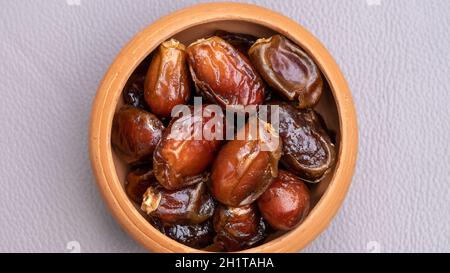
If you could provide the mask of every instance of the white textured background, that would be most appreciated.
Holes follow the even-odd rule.
[[[339,63],[349,83],[357,107],[360,132],[360,150],[356,173],[345,204],[329,228],[304,251],[311,252],[364,252],[368,249],[392,252],[450,251],[450,136],[450,31],[450,1],[350,0],[266,1],[253,2],[280,12],[298,21],[319,38]],[[0,251],[64,252],[69,241],[78,241],[82,252],[139,252],[144,250],[127,235],[109,214],[95,185],[88,157],[87,131],[91,103],[100,80],[116,54],[134,34],[159,17],[197,1],[124,1],[70,0],[24,1],[2,0],[0,6]]]

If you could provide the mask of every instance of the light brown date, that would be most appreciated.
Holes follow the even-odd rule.
[[[250,61],[240,52],[224,40],[216,36],[205,39],[201,39],[193,43],[187,47],[188,61],[192,77],[198,91],[208,100],[213,103],[219,104],[223,108],[228,105],[258,105],[264,102],[265,86],[262,80],[250,63]]]
[[[172,39],[161,44],[157,52],[153,57],[147,73],[145,84],[145,101],[153,113],[162,118],[166,118],[170,117],[173,107],[180,104],[187,104],[190,97],[190,86],[188,70],[186,58],[185,46],[178,41]]]
[[[197,138],[196,124],[200,124],[202,131],[208,123],[214,116],[213,112],[204,105],[201,110],[203,114],[196,114],[192,107],[190,114],[174,118],[169,125],[164,134],[154,153],[153,160],[153,166],[154,174],[160,184],[167,189],[171,190],[180,189],[189,185],[208,180],[209,174],[206,170],[211,164],[221,144],[221,139],[212,138],[208,139],[202,135]],[[186,133],[184,137],[180,137],[179,133]],[[223,130],[223,128],[219,128],[216,130]]]
[[[221,149],[212,167],[210,188],[213,195],[219,202],[231,206],[240,206],[250,204],[260,196],[278,174],[278,164],[281,154],[281,145],[277,134],[269,124],[265,123],[260,123],[265,127],[260,129],[256,137],[250,131],[249,123],[240,130],[245,130],[245,140],[234,139],[228,142]],[[263,146],[267,144],[265,141],[271,138],[274,145],[270,150]],[[239,133],[243,133],[239,131],[235,138],[238,138]]]

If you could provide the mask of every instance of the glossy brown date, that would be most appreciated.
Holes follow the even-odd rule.
[[[198,224],[210,218],[214,214],[215,203],[207,189],[205,183],[197,183],[197,184],[178,190],[167,190],[159,185],[149,187],[144,194],[143,201],[141,207],[142,210],[152,217],[156,218],[166,225],[169,224]]]
[[[255,200],[264,192],[271,182],[278,174],[278,164],[281,154],[281,142],[276,142],[272,149],[264,149],[265,140],[271,137],[274,142],[278,139],[278,135],[269,124],[264,123],[264,128],[258,132],[262,135],[254,136],[249,130],[249,123],[240,130],[245,130],[245,140],[237,140],[237,136],[222,147],[212,167],[210,188],[213,195],[219,202],[231,206],[240,206],[250,204]],[[265,139],[262,134],[266,134]]]
[[[227,105],[258,105],[264,102],[265,88],[263,81],[252,66],[247,58],[240,52],[224,40],[216,36],[205,39],[201,39],[193,43],[187,47],[188,61],[192,78],[198,91],[208,100],[213,103],[219,104],[223,108]]]
[[[143,200],[143,196],[148,187],[157,183],[157,182],[153,174],[152,168],[145,168],[141,167],[135,169],[128,173],[126,177],[125,188],[126,192],[130,199],[139,204],[141,204]]]
[[[197,248],[204,248],[211,245],[213,241],[215,234],[212,223],[212,220],[207,220],[199,224],[185,225],[177,225],[166,226],[162,227],[162,232],[169,237],[173,239],[190,247]]]
[[[176,40],[172,39],[161,44],[157,52],[153,57],[147,73],[145,84],[145,101],[153,113],[162,118],[170,117],[173,107],[179,104],[187,104],[190,97],[190,85],[186,57],[185,46]]]
[[[266,235],[266,225],[256,209],[255,203],[240,207],[231,207],[219,206],[216,210],[213,217],[214,229],[217,234],[215,238],[215,244],[227,251],[236,251],[253,247],[263,240]]]
[[[323,121],[317,112],[311,109],[299,110],[288,103],[284,102],[270,102],[279,106],[279,134],[282,140],[283,152],[281,159],[283,165],[300,177],[310,182],[316,182],[320,181],[331,167],[335,159],[335,148],[330,139],[324,126]]]
[[[197,115],[191,110],[191,114],[173,119],[166,130],[154,153],[153,162],[153,168],[155,176],[161,185],[167,189],[173,190],[182,188],[189,185],[208,180],[209,175],[206,171],[212,162],[221,143],[221,140],[215,139],[208,139],[201,137],[196,139],[194,130],[197,123],[201,124],[203,130],[213,114],[204,105],[203,110],[203,117]],[[188,132],[190,137],[177,139],[178,131],[174,128],[178,128],[181,131]]]
[[[246,55],[251,46],[254,44],[257,39],[255,36],[247,34],[239,33],[233,33],[222,30],[217,30],[214,34],[227,42],[237,49],[242,53]]]
[[[303,50],[283,36],[279,35],[275,35],[267,39],[262,38],[257,40],[253,46],[249,49],[249,57],[256,69],[268,84],[286,98],[290,100],[298,100],[298,104],[299,108],[307,108],[312,107],[317,104],[322,93],[323,85],[321,74],[317,66],[314,62]]]
[[[141,109],[128,105],[126,105],[121,107],[115,115],[113,120],[111,142],[118,152],[119,156],[124,159],[127,163],[132,164],[143,162],[151,161],[154,149],[161,138],[164,128],[164,126],[160,120],[154,115]]]
[[[257,201],[258,206],[263,217],[271,227],[277,230],[291,230],[305,218],[309,211],[310,203],[310,195],[309,190],[302,180],[301,180],[291,173],[283,170],[280,170],[277,178],[273,181],[269,187],[261,196]]]

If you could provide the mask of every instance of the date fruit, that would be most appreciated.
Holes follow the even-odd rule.
[[[146,109],[147,107],[144,96],[144,85],[147,71],[150,63],[150,57],[146,57],[141,63],[135,70],[130,77],[125,86],[122,93],[122,96],[125,104],[131,105],[135,107],[140,107],[138,108]]]
[[[145,191],[141,208],[142,210],[152,217],[156,218],[166,225],[169,224],[197,224],[201,223],[209,218],[213,215],[215,207],[215,203],[207,189],[205,183],[197,183],[197,184],[178,190],[167,190],[159,185],[151,186]]]
[[[145,100],[151,111],[158,116],[162,118],[170,117],[173,107],[180,104],[187,104],[190,97],[190,86],[186,56],[185,46],[176,40],[172,39],[161,44],[157,52],[153,57],[147,73],[145,84]]]
[[[173,239],[190,247],[197,248],[204,248],[211,245],[213,241],[215,234],[212,223],[212,220],[208,220],[198,224],[187,225],[183,225],[175,224],[177,225],[166,226],[162,227],[162,232],[169,237]]]
[[[213,217],[214,229],[217,234],[215,238],[215,243],[221,248],[227,251],[236,251],[253,247],[263,240],[266,235],[266,225],[257,210],[255,203],[240,207],[231,207],[219,206],[216,210]]]
[[[151,168],[146,168],[140,167],[135,169],[128,173],[126,177],[125,188],[126,192],[130,199],[139,204],[141,204],[143,200],[143,196],[148,187],[157,183],[157,182],[154,176]]]
[[[335,159],[335,148],[330,139],[324,126],[322,118],[314,110],[310,109],[299,110],[288,103],[284,102],[271,102],[279,106],[279,134],[282,140],[283,146],[283,154],[281,158],[281,162],[284,166],[297,175],[308,182],[319,182],[331,167]]]
[[[206,172],[214,158],[222,141],[217,139],[196,138],[195,127],[198,122],[203,130],[213,114],[205,105],[202,109],[203,114],[197,114],[193,111],[188,115],[174,118],[169,125],[164,134],[154,153],[153,160],[153,168],[155,176],[161,185],[167,189],[172,190],[179,189],[189,185],[208,180],[209,174]],[[187,132],[188,137],[178,138],[178,131]]]
[[[257,39],[255,36],[247,34],[239,33],[231,33],[223,30],[219,30],[215,32],[215,36],[217,36],[221,38],[230,44],[237,49],[242,53],[246,55],[251,46],[254,44]]]
[[[144,109],[146,108],[146,106],[144,96],[144,89],[145,75],[133,74],[128,81],[124,88],[123,93],[123,97],[124,103],[130,105]]]
[[[240,52],[221,38],[215,36],[205,39],[201,39],[193,43],[187,47],[188,61],[192,78],[198,91],[208,100],[213,103],[217,104],[224,108],[228,105],[258,105],[264,103],[265,86],[262,80],[253,67],[248,59]]]
[[[164,126],[160,120],[154,115],[141,109],[128,105],[126,105],[121,107],[115,115],[113,120],[111,141],[113,145],[118,151],[119,156],[124,159],[127,163],[132,164],[151,161],[154,149],[161,138],[164,128]]]
[[[277,230],[291,230],[305,218],[309,211],[310,203],[310,195],[309,190],[302,180],[301,180],[294,175],[281,169],[277,178],[273,181],[269,187],[261,196],[257,201],[258,206],[263,217],[271,227]]]
[[[239,131],[235,138],[223,146],[214,162],[211,173],[211,182],[210,186],[213,196],[221,203],[231,206],[240,206],[250,204],[260,196],[267,188],[272,181],[278,174],[278,164],[281,154],[281,144],[276,133],[270,124],[261,121],[256,138],[254,133],[252,133],[248,123],[240,130],[245,130],[245,139],[239,140],[238,135],[243,133]],[[270,137],[273,142],[274,146],[269,149],[264,149],[267,141]]]
[[[283,36],[279,35],[275,35],[267,39],[263,38],[257,40],[253,46],[249,49],[249,57],[255,67],[260,74],[269,85],[290,101],[297,100],[299,108],[310,108],[317,104],[322,93],[323,85],[321,74],[317,66],[314,62],[303,50]]]

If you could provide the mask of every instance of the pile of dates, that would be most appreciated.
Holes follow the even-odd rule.
[[[236,251],[253,247],[266,242],[270,234],[293,229],[305,219],[310,209],[310,188],[326,176],[335,161],[335,147],[322,118],[313,108],[318,103],[324,88],[324,80],[318,67],[307,53],[291,41],[280,35],[259,39],[250,35],[218,31],[212,36],[198,40],[187,46],[174,39],[164,42],[134,71],[123,90],[124,105],[116,112],[113,121],[111,142],[116,152],[130,167],[126,177],[125,190],[130,199],[138,205],[151,224],[167,236],[190,247],[218,251]],[[264,139],[252,136],[247,124],[235,130],[235,134],[242,133],[243,138],[230,140],[199,138],[177,138],[172,127],[177,126],[191,133],[195,125],[208,126],[212,117],[207,105],[215,105],[225,110],[226,106],[277,105],[279,110],[279,125],[276,131],[269,121],[259,133],[277,136],[280,141],[271,149],[263,149]],[[202,114],[199,121],[192,110],[191,116],[171,116],[175,106],[186,105],[193,109],[194,92],[199,95],[208,103],[201,106]]]

